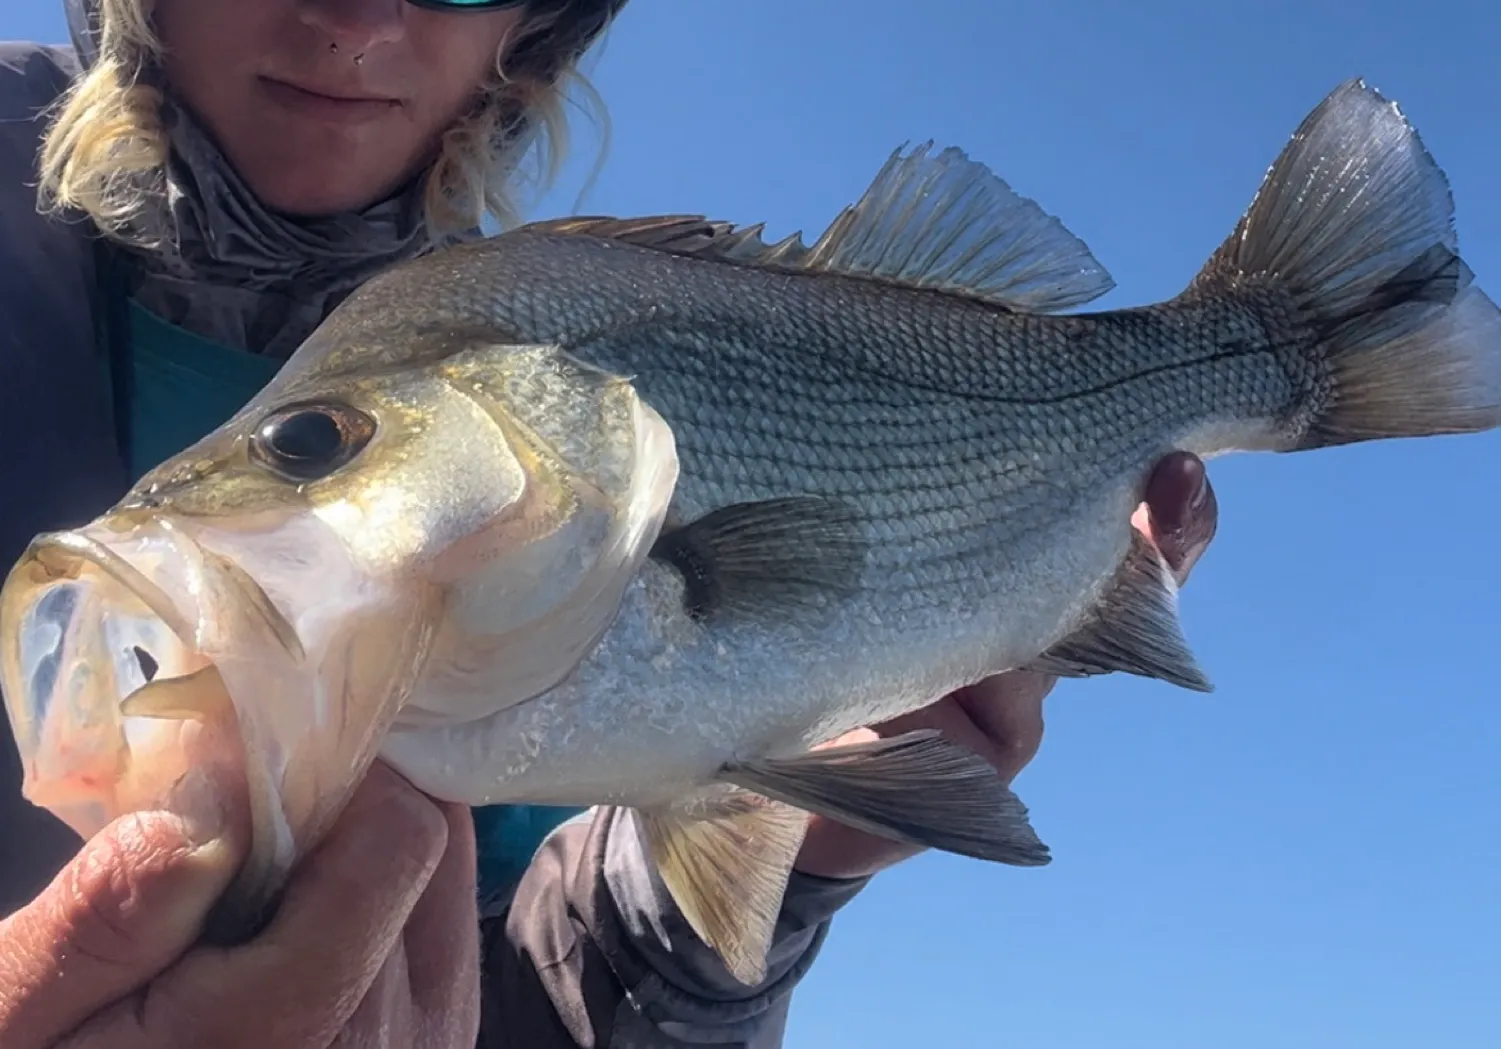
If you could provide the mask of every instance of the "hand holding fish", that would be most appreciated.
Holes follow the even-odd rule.
[[[9,1049],[169,1049],[201,1045],[303,1047],[392,1044],[428,1049],[474,1046],[478,1027],[478,955],[474,842],[466,809],[437,806],[379,763],[372,768],[322,845],[295,869],[276,919],[250,943],[229,950],[192,945],[213,901],[224,891],[245,853],[245,837],[159,813],[124,816],[93,838],[35,902],[0,923],[0,1044]]]
[[[1007,785],[1028,765],[1039,749],[1043,732],[1043,704],[1058,679],[1048,674],[1019,671],[994,677],[947,696],[931,706],[838,738],[827,746],[839,746],[879,738],[890,738],[916,730],[936,730],[949,740],[987,759]],[[1189,453],[1173,453],[1158,463],[1145,489],[1146,498],[1131,523],[1160,550],[1182,585],[1218,530],[1217,501],[1202,460]],[[802,872],[829,878],[856,878],[872,875],[924,851],[921,847],[857,830],[839,822],[813,815],[795,867]]]

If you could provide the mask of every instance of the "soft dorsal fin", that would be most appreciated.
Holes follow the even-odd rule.
[[[601,237],[661,251],[768,269],[832,273],[967,296],[1015,310],[1050,312],[1083,305],[1110,290],[1115,284],[1084,243],[1031,199],[1022,197],[985,166],[952,147],[931,155],[932,142],[907,152],[895,151],[860,200],[844,210],[811,247],[796,233],[769,245],[760,237],[765,224],[742,227],[689,214],[637,218],[579,217],[538,222],[522,228],[538,233]]]

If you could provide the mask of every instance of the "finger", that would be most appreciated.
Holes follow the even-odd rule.
[[[446,841],[446,823],[434,805],[398,775],[379,764],[373,767],[322,844],[297,868],[272,922],[260,936],[242,947],[198,949],[148,989],[143,999],[100,1017],[80,1044],[90,1049],[144,1046],[276,1046],[280,1049],[328,1046],[347,1023],[397,945],[404,925],[439,861]]]
[[[996,769],[1008,785],[1032,761],[1040,748],[1044,731],[1044,701],[1056,683],[1053,676],[1023,671],[1018,671],[986,679],[956,694],[954,700],[985,744],[985,749],[980,752]]]
[[[845,880],[868,877],[926,851],[924,846],[874,835],[820,815],[810,815],[803,843],[794,862],[794,871],[826,879]]]
[[[228,885],[241,859],[241,850],[220,834],[213,820],[198,821],[163,811],[124,815],[91,839],[34,902],[0,923],[0,1039],[7,1049],[43,1049],[99,1011],[142,987],[191,946],[210,907]]]
[[[1160,461],[1148,480],[1144,496],[1150,536],[1175,572],[1180,583],[1185,582],[1192,569],[1216,534],[1218,522],[1217,500],[1204,463],[1199,457],[1187,452],[1174,452]]]
[[[441,1025],[444,1038],[418,1039],[418,1044],[474,1045],[478,1037],[480,965],[479,922],[477,899],[477,860],[474,830],[469,808],[461,805],[440,805],[447,824],[447,848],[426,889],[413,910],[403,935],[411,995],[418,1023]]]
[[[937,703],[881,724],[879,734],[885,738],[920,729],[935,729],[948,740],[974,752],[991,764],[1008,784],[1032,759],[1040,746],[1042,731],[1042,703],[1056,682],[1053,676],[1023,671],[1016,671],[989,678],[952,694]]]
[[[888,738],[916,730],[935,730],[948,740],[970,750],[990,763],[1007,784],[1033,759],[1042,741],[1042,703],[1056,682],[1052,676],[1020,671],[997,676],[949,695],[927,707],[880,724],[876,729],[861,729],[841,737],[835,744],[860,742],[879,737]],[[921,847],[876,836],[820,816],[812,816],[795,868],[804,873],[839,879],[869,876],[924,851]]]

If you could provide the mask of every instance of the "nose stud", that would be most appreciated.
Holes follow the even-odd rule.
[[[364,56],[363,52],[356,54],[353,58],[353,63],[358,66],[363,63]],[[330,54],[336,54],[340,51],[336,42],[331,42],[329,48]]]

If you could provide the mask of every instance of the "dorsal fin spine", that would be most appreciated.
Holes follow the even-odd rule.
[[[1081,241],[1034,202],[1022,197],[980,163],[952,147],[930,156],[931,142],[906,152],[894,150],[858,203],[844,209],[810,247],[797,232],[771,245],[763,240],[764,222],[744,227],[695,215],[670,215],[625,219],[600,217],[551,220],[524,226],[517,233],[601,237],[653,250],[764,269],[808,273],[822,272],[975,298],[1006,309],[1044,313],[1081,305],[1111,290],[1114,282]]]

